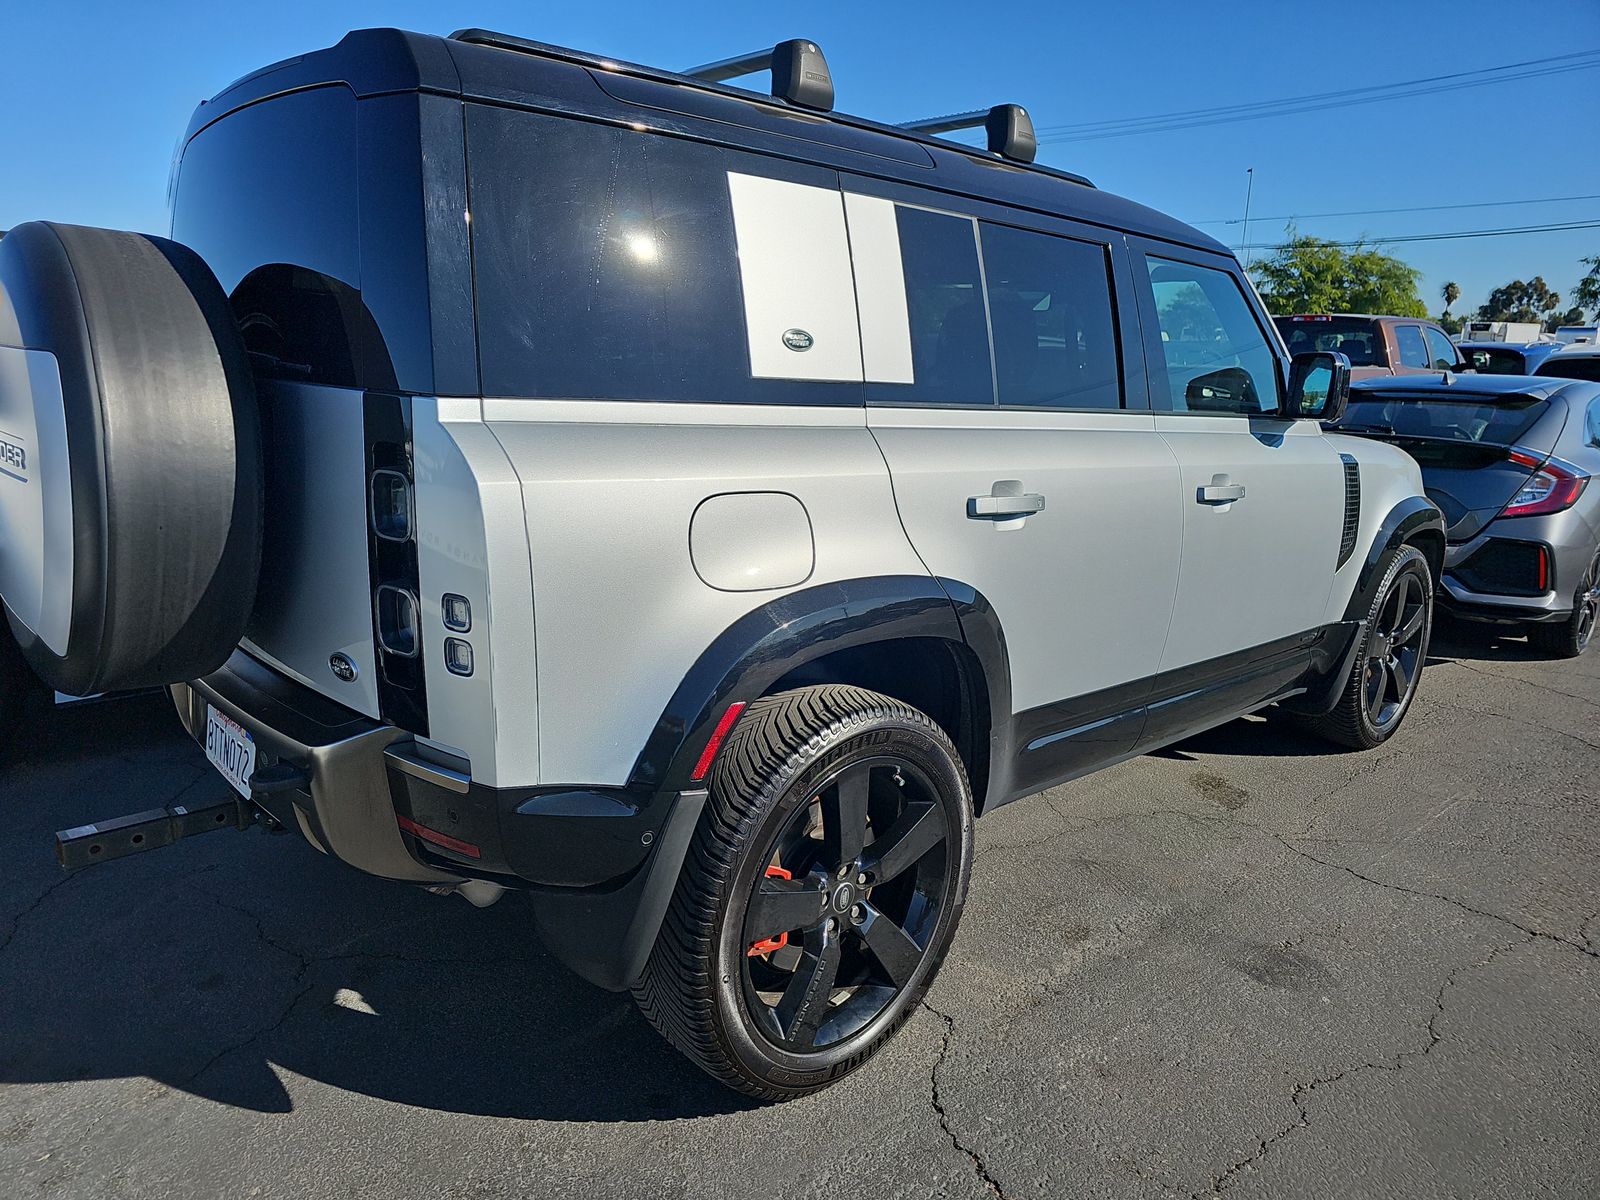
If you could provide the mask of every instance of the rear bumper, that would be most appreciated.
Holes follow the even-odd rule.
[[[1587,566],[1589,551],[1564,545],[1545,527],[1546,517],[1497,522],[1472,540],[1447,545],[1440,590],[1436,598],[1439,607],[1460,619],[1494,623],[1533,623],[1565,620],[1571,613],[1573,586]],[[1502,551],[1508,548],[1539,550],[1544,554],[1548,579],[1535,582],[1530,570],[1516,573],[1505,585],[1513,590],[1500,591],[1484,586],[1473,566],[1485,552]],[[1549,585],[1542,591],[1536,591],[1541,581]],[[1527,587],[1511,587],[1526,582]]]
[[[257,746],[257,767],[286,762],[303,772],[307,783],[299,789],[254,798],[256,805],[285,826],[298,829],[314,846],[369,874],[405,882],[446,886],[477,878],[526,891],[546,944],[568,967],[601,986],[622,990],[636,980],[650,951],[705,799],[704,791],[657,794],[614,788],[488,788],[421,746],[406,731],[352,712],[283,676],[240,650],[216,673],[169,689],[188,733],[204,745],[208,705],[247,729]]]

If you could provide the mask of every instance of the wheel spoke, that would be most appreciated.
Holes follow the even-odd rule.
[[[822,1022],[828,1011],[830,995],[839,970],[841,949],[838,937],[821,928],[807,937],[796,971],[773,1011],[785,1039],[804,1047],[813,1045]]]
[[[744,920],[743,937],[746,943],[768,939],[785,932],[810,928],[822,922],[826,894],[810,876],[795,880],[767,877],[762,879],[750,903]]]
[[[1395,700],[1403,700],[1411,688],[1416,660],[1414,655],[1408,664],[1406,652],[1394,654],[1389,665],[1389,670],[1395,686]]]
[[[1420,602],[1414,613],[1404,624],[1396,634],[1394,640],[1395,644],[1402,644],[1408,642],[1421,629],[1426,613],[1425,607]]]
[[[1410,574],[1402,574],[1396,582],[1395,589],[1390,602],[1393,614],[1391,619],[1387,621],[1387,631],[1393,639],[1399,640],[1400,636],[1399,630],[1408,603],[1413,582]]]
[[[1374,676],[1366,682],[1367,693],[1366,708],[1368,717],[1374,724],[1378,723],[1388,687],[1388,672],[1386,664],[1380,660],[1374,660],[1369,664]]]
[[[868,802],[871,778],[870,768],[864,766],[851,769],[822,794],[822,814],[824,838],[829,863],[833,866],[854,862],[862,853],[868,816]]]
[[[944,814],[939,805],[928,802],[913,802],[884,836],[873,843],[864,857],[863,866],[873,886],[894,878],[912,866],[934,847],[944,840],[946,833]]]
[[[863,940],[896,987],[906,987],[922,958],[922,950],[905,930],[872,905],[864,904],[866,915],[858,930]]]

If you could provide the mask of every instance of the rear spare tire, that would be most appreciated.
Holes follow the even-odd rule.
[[[202,260],[182,245],[147,235],[37,222],[16,227],[0,241],[0,595],[25,658],[48,686],[72,695],[183,681],[220,667],[240,639],[254,603],[261,549],[262,469],[258,415],[248,360],[224,292]]]

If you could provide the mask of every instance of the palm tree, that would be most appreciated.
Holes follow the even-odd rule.
[[[1454,281],[1448,281],[1443,285],[1442,294],[1444,302],[1444,314],[1448,316],[1451,305],[1460,298],[1460,289],[1458,283]]]

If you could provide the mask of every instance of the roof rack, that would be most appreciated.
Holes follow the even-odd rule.
[[[770,68],[772,95],[795,105],[823,112],[831,111],[834,103],[834,90],[830,72],[821,49],[816,43],[802,39],[790,39],[771,48],[724,59],[682,72],[683,76],[707,82],[719,83]]]
[[[1031,117],[1021,105],[1003,104],[987,109],[902,123],[898,127],[907,131],[932,135],[979,127],[986,128],[988,150],[1005,158],[1024,163],[1032,163],[1037,153],[1037,140]]]

